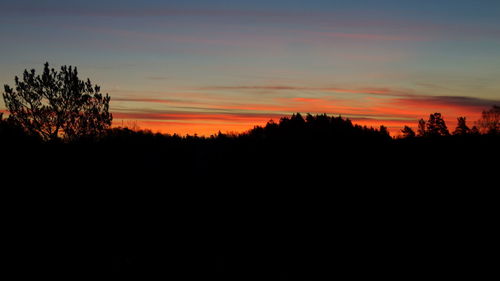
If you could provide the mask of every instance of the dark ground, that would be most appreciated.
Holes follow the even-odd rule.
[[[498,249],[497,236],[499,138],[494,136],[423,138],[408,140],[339,139],[334,141],[286,138],[267,140],[219,138],[215,139],[159,139],[144,137],[113,139],[99,143],[63,144],[5,143],[2,158],[3,225],[6,266],[20,275],[130,279],[213,280],[310,280],[379,278],[396,280],[457,277],[478,279],[487,276],[494,267],[493,257]]]

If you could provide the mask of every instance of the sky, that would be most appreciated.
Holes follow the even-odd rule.
[[[346,116],[358,124],[377,127],[384,124],[395,136],[404,125],[416,127],[418,119],[428,117],[430,113],[441,112],[452,130],[458,116],[466,116],[470,124],[479,118],[481,111],[500,103],[500,1],[496,0],[280,0],[209,0],[167,0],[74,1],[68,0],[0,0],[0,84],[13,86],[15,77],[27,69],[41,71],[45,62],[56,68],[62,65],[78,66],[80,78],[88,78],[111,96],[111,108],[115,126],[133,126],[164,133],[209,135],[219,132],[240,132],[293,113],[328,114]],[[6,109],[0,101],[0,110]]]

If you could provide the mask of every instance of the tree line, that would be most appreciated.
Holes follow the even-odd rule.
[[[492,135],[496,135],[500,133],[500,107],[495,105],[491,109],[483,111],[481,119],[475,122],[478,125],[474,125],[471,129],[467,124],[466,117],[457,117],[457,125],[453,132],[450,134],[445,121],[440,113],[432,113],[426,122],[423,118],[418,121],[417,134],[410,126],[405,126],[401,131],[404,138],[412,138],[417,136],[422,137],[429,137],[448,136],[452,135],[457,136],[478,135],[483,134]]]
[[[110,96],[101,94],[99,86],[93,85],[89,79],[79,80],[77,68],[62,66],[58,72],[46,63],[41,75],[37,75],[34,69],[24,71],[22,78],[15,76],[15,86],[4,85],[3,100],[10,115],[5,119],[0,112],[0,136],[4,139],[13,139],[43,142],[65,142],[98,141],[113,139],[136,138],[141,135],[145,138],[166,138],[183,139],[178,135],[168,135],[154,134],[149,131],[138,131],[127,128],[111,128],[113,117],[109,110]],[[216,134],[208,139],[227,138],[254,139],[258,140],[269,139],[302,139],[306,140],[317,139],[362,138],[373,141],[388,141],[390,137],[387,127],[383,126],[375,128],[353,124],[348,118],[329,116],[325,114],[303,116],[299,112],[289,117],[282,117],[278,122],[270,121],[264,126],[257,126],[246,132],[239,134]],[[403,139],[419,137],[460,136],[498,135],[500,131],[500,107],[495,105],[490,109],[482,112],[482,117],[470,128],[465,117],[457,117],[457,126],[451,134],[441,113],[430,114],[428,120],[419,119],[416,133],[410,126],[406,126],[401,130]],[[184,139],[201,138],[187,135]]]

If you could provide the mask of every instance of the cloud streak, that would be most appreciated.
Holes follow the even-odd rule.
[[[430,39],[421,36],[399,35],[392,35],[372,33],[357,33],[335,32],[311,32],[311,34],[316,35],[321,37],[332,38],[339,38],[359,40],[383,41],[425,41]]]
[[[163,121],[212,121],[232,123],[239,123],[242,121],[252,122],[261,119],[268,120],[272,118],[278,118],[283,116],[279,114],[265,113],[229,113],[221,114],[223,113],[189,112],[175,112],[153,113],[146,111],[142,112],[138,111],[136,112],[120,112],[114,113],[114,117],[120,119],[146,120]]]
[[[179,102],[179,100],[163,99],[143,98],[126,98],[120,97],[118,98],[113,98],[113,101],[124,102],[148,103],[165,104],[171,104],[177,102]]]
[[[31,3],[8,3],[0,5],[0,13],[9,16],[24,16],[30,19],[36,18],[55,17],[109,18],[123,20],[150,18],[160,19],[165,22],[172,20],[180,21],[184,20],[192,24],[217,24],[240,23],[247,24],[249,20],[269,24],[300,25],[306,29],[293,29],[293,34],[307,34],[307,39],[336,38],[354,40],[389,41],[426,41],[446,38],[463,39],[499,37],[500,29],[495,27],[470,25],[465,23],[457,24],[409,19],[393,19],[367,18],[353,11],[347,14],[330,11],[311,11],[305,12],[289,10],[244,9],[210,8],[198,9],[193,7],[187,8],[170,7],[166,5],[143,5],[139,7],[130,7],[108,4],[91,7],[81,4],[68,4],[62,3],[54,4],[37,2]],[[358,30],[370,30],[371,32],[362,32]],[[353,32],[346,32],[346,30],[356,30]],[[210,22],[204,21],[209,18]]]
[[[199,90],[211,90],[234,91],[250,91],[254,90],[265,91],[305,91],[328,92],[334,93],[357,94],[368,94],[372,95],[393,96],[414,96],[413,91],[408,89],[406,90],[400,90],[388,88],[375,87],[353,88],[331,87],[310,87],[294,86],[278,85],[256,86],[244,86],[218,86],[204,87]]]
[[[400,100],[395,100],[401,102],[409,102],[416,106],[421,105],[426,105],[431,104],[441,106],[471,107],[485,108],[490,107],[494,105],[500,104],[500,100],[496,100],[479,98],[475,97],[457,96],[416,96],[412,99]]]
[[[149,7],[145,6],[132,8],[122,7],[115,5],[111,7],[104,5],[98,8],[78,5],[56,5],[48,6],[44,3],[31,3],[31,5],[24,5],[19,3],[3,4],[1,7],[4,12],[28,14],[42,16],[48,15],[65,16],[83,16],[128,18],[133,17],[143,18],[144,17],[230,17],[239,18],[243,17],[252,18],[264,18],[277,19],[281,18],[288,19],[311,18],[311,14],[291,11],[283,12],[261,10],[235,9],[220,9],[172,8],[166,7],[162,5],[155,7]]]

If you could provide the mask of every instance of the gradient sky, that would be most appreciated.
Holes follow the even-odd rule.
[[[434,112],[441,112],[452,130],[457,116],[467,116],[470,123],[478,119],[481,111],[500,102],[500,0],[311,0],[221,1],[167,0],[74,1],[66,0],[0,0],[0,84],[13,85],[14,77],[27,68],[41,70],[46,60],[54,67],[73,65],[78,67],[81,78],[89,78],[112,97],[111,106],[115,125],[137,123],[140,127],[168,133],[207,135],[219,131],[242,131],[294,112],[340,114],[364,125],[373,126],[386,125],[395,133],[405,125],[416,126],[417,120]],[[0,110],[6,108],[0,102]]]

